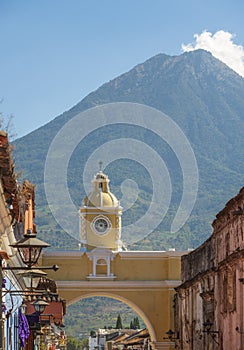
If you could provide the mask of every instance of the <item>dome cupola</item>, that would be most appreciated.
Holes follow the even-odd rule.
[[[122,208],[120,205],[119,201],[113,193],[111,193],[109,186],[109,179],[107,175],[103,173],[101,169],[94,177],[92,181],[92,188],[90,193],[85,197],[83,205],[80,210],[81,222],[81,241],[85,247],[89,250],[96,248],[104,248],[114,250],[121,250],[122,246],[121,237],[121,222]]]
[[[108,176],[101,171],[99,171],[94,177],[92,181],[92,190],[89,195],[85,197],[84,202],[84,206],[91,207],[117,207],[119,206],[119,202],[115,195],[110,192],[109,185],[109,181]]]

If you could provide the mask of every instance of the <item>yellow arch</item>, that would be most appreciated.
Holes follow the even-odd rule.
[[[118,294],[105,292],[90,292],[74,299],[69,303],[70,305],[82,299],[83,299],[96,296],[101,297],[106,297],[118,300],[126,304],[127,305],[137,313],[143,320],[149,333],[151,341],[154,342],[156,341],[156,335],[153,327],[151,323],[145,313],[135,304],[130,300],[123,297]]]
[[[89,252],[74,251],[72,252],[45,252],[42,257],[42,265],[59,265],[59,270],[55,273],[50,271],[48,275],[56,281],[60,296],[64,298],[69,304],[88,296],[103,296],[113,298],[125,303],[135,311],[144,321],[150,335],[152,345],[155,350],[170,350],[174,348],[174,344],[167,339],[163,339],[163,335],[170,329],[174,329],[174,299],[175,289],[181,282],[181,257],[183,253],[172,251],[167,252],[161,251],[130,251],[114,252],[110,250],[97,248]],[[102,258],[106,260],[106,265],[104,270],[97,270],[97,261]]]

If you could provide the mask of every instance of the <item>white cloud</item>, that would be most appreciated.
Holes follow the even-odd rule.
[[[235,44],[233,41],[234,36],[231,33],[221,30],[213,34],[207,31],[203,31],[200,35],[194,33],[195,43],[191,43],[186,45],[182,44],[182,50],[185,52],[193,51],[199,49],[203,49],[212,53],[213,56],[217,58],[223,62],[244,78],[244,47],[240,45]]]

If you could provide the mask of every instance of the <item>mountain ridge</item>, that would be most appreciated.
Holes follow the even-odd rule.
[[[195,227],[199,222],[199,227],[194,229],[187,227],[193,234],[192,242],[194,246],[202,242],[207,232],[203,232],[196,238],[197,230],[210,230],[210,224],[216,214],[230,197],[237,193],[242,184],[244,170],[243,166],[244,162],[243,147],[243,135],[244,103],[242,98],[244,91],[244,79],[220,61],[216,59],[208,52],[202,50],[198,50],[177,56],[159,54],[137,65],[127,72],[111,80],[86,96],[72,108],[31,133],[15,141],[16,146],[15,155],[18,166],[31,181],[37,184],[37,206],[45,207],[45,202],[43,190],[43,171],[46,154],[52,139],[65,123],[78,113],[98,105],[115,102],[131,102],[140,103],[160,110],[166,114],[178,124],[188,138],[195,153],[198,162],[200,178],[198,198],[192,217]],[[121,129],[121,135],[130,135],[148,142],[160,153],[166,146],[155,140],[154,136],[145,132],[141,136],[138,130]],[[78,181],[78,170],[72,168],[70,172],[74,185],[71,191],[80,191],[80,204],[82,197],[82,186]],[[91,145],[96,146],[96,141],[103,142],[99,133],[94,133],[93,137],[88,138]],[[79,154],[70,164],[84,164],[84,157]],[[182,191],[177,182],[181,175],[173,175],[176,191]],[[177,240],[163,238],[162,246],[171,245]],[[106,135],[109,139],[120,135],[111,129]],[[173,156],[166,148],[165,152],[168,164]],[[48,226],[42,224],[42,220],[38,219],[40,228],[47,229]],[[83,145],[82,153],[89,152]],[[172,174],[178,166],[173,165]],[[119,193],[119,182],[115,190]],[[122,165],[118,168],[124,173]],[[172,206],[176,206],[178,199]],[[206,226],[203,221],[208,221]]]

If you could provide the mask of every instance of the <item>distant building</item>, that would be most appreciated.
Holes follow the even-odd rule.
[[[130,329],[99,329],[96,336],[89,336],[89,350],[120,350],[124,349],[131,350],[150,350],[150,338],[147,329],[138,330]]]
[[[93,350],[98,349],[98,337],[96,333],[95,335],[91,336],[91,335],[89,336],[88,341],[89,350]]]
[[[202,350],[218,349],[225,350],[240,350],[244,349],[244,303],[243,299],[244,295],[244,188],[242,188],[237,196],[230,200],[222,211],[216,215],[216,218],[213,223],[213,232],[210,238],[206,241],[198,248],[187,255],[182,256],[182,277],[183,283],[176,288],[177,293],[176,298],[175,338],[176,349],[187,350],[193,349]]]

